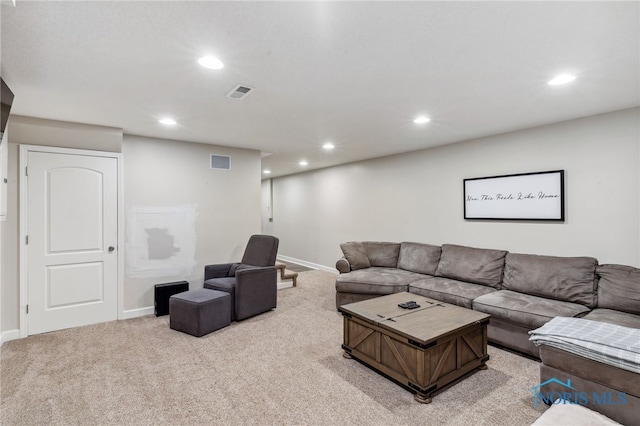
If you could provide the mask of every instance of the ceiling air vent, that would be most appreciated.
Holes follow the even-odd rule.
[[[254,89],[246,86],[238,85],[229,92],[226,96],[230,98],[237,99],[243,99]]]
[[[211,154],[210,163],[210,168],[212,169],[216,169],[229,170],[230,168],[230,157],[228,156],[223,156],[219,155]]]

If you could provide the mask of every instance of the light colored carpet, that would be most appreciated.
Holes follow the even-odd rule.
[[[543,412],[544,407],[533,408],[533,396],[530,390],[538,381],[538,362],[489,346],[489,369],[475,373],[434,397],[432,403],[425,405],[415,402],[412,394],[355,361],[342,358],[342,318],[334,306],[334,276],[326,271],[300,272],[298,287],[278,291],[278,309],[230,326],[199,339],[170,329],[167,317],[150,316],[48,333],[5,343],[1,350],[1,386],[0,423],[7,425],[75,424],[82,425],[114,424],[139,425],[154,424],[277,425],[404,425],[427,424],[475,425],[529,425]]]

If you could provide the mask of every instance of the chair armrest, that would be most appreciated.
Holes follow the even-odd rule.
[[[241,320],[276,307],[277,297],[277,270],[275,266],[257,267],[236,270],[235,305],[236,319]]]
[[[204,279],[205,281],[212,278],[218,278],[225,277],[229,276],[229,273],[234,263],[227,263],[225,264],[221,264],[205,265]]]
[[[351,271],[351,267],[349,261],[344,257],[343,257],[337,261],[335,266],[339,273],[347,273]]]
[[[236,279],[236,291],[241,290],[240,287],[245,287],[252,286],[251,289],[255,289],[255,286],[270,285],[275,283],[277,287],[277,270],[274,266],[260,267],[251,266],[237,270],[235,275]]]

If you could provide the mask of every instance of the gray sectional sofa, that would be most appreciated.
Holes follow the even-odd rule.
[[[411,242],[394,243],[365,241],[340,244],[345,255],[335,263],[339,274],[336,278],[336,306],[404,291],[491,314],[488,330],[488,341],[541,359],[541,383],[550,378],[563,374],[573,378],[572,383],[578,383],[590,392],[626,392],[626,406],[595,407],[600,411],[623,424],[638,424],[640,417],[640,375],[596,362],[544,345],[539,348],[529,341],[529,331],[538,328],[555,317],[577,317],[640,329],[640,269],[622,265],[598,265],[597,259],[590,257],[563,257],[510,253],[504,250],[486,249],[447,244],[440,246]]]

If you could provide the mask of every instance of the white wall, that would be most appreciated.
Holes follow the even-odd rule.
[[[6,220],[0,223],[2,231],[0,262],[1,266],[0,277],[0,300],[2,304],[1,312],[2,318],[0,331],[4,332],[9,330],[14,331],[12,336],[17,337],[19,310],[19,288],[18,273],[19,269],[18,242],[19,235],[18,224],[18,174],[17,170],[18,146],[13,143],[9,143],[8,159],[7,211]],[[3,340],[8,338],[3,334]]]
[[[8,133],[5,131],[4,133],[0,133],[0,196],[0,346],[3,342],[2,325],[3,321],[2,312],[2,304],[3,298],[1,282],[2,282],[2,258],[2,247],[4,242],[6,213],[7,187],[4,180],[6,178],[8,179],[7,169],[8,163]]]
[[[273,234],[280,238],[280,255],[331,267],[341,255],[339,243],[351,240],[415,241],[435,244],[452,243],[480,247],[505,249],[514,252],[568,256],[594,256],[602,263],[620,263],[640,267],[640,108],[622,111],[448,145],[400,155],[360,162],[279,178],[273,179]],[[565,169],[566,217],[565,223],[488,221],[464,221],[463,216],[463,178],[469,178],[552,170]]]
[[[262,223],[261,225],[262,233],[270,235],[273,234],[272,215],[272,192],[271,188],[272,184],[272,179],[267,179],[262,181],[261,188],[261,209]]]
[[[125,235],[126,243],[131,245],[128,219],[133,208],[142,207],[179,208],[183,206],[195,206],[197,214],[195,224],[195,265],[190,272],[176,275],[159,273],[149,277],[132,276],[130,264],[125,271],[124,296],[124,312],[153,307],[154,300],[153,289],[154,284],[182,280],[188,280],[192,289],[202,287],[205,264],[240,261],[249,235],[260,232],[260,151],[237,149],[218,146],[165,140],[125,135],[123,144],[126,230]],[[211,154],[231,156],[231,170],[220,170],[210,169],[209,160]],[[191,243],[175,241],[176,248],[184,249]]]
[[[9,124],[11,132],[11,142],[15,143],[81,149],[114,152],[120,152],[123,138],[123,130],[118,128],[92,125],[37,118],[24,116],[12,115]]]
[[[9,123],[8,187],[7,192],[8,210],[5,222],[0,222],[1,247],[0,254],[0,331],[4,340],[18,337],[19,321],[19,237],[18,162],[19,144],[44,145],[83,149],[123,152],[125,208],[125,228],[127,219],[127,209],[132,206],[156,206],[197,205],[195,263],[192,274],[188,276],[163,276],[145,279],[129,277],[125,269],[122,299],[125,312],[119,312],[120,317],[134,316],[153,312],[153,283],[189,279],[193,288],[202,286],[203,264],[239,260],[249,235],[260,232],[260,153],[256,151],[131,136],[122,134],[121,129],[24,117],[12,117]],[[231,156],[231,171],[209,170],[209,157],[211,153]]]

